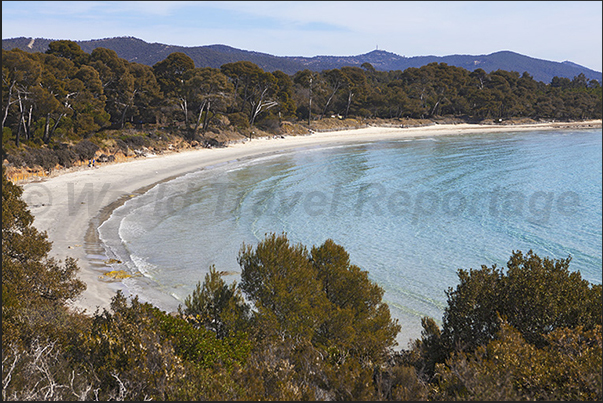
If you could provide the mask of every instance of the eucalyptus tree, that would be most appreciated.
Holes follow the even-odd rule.
[[[119,57],[115,51],[104,48],[95,48],[90,55],[90,65],[98,71],[100,79],[103,85],[103,92],[106,97],[106,102],[105,109],[111,116],[111,123],[122,129],[124,124],[126,114],[131,104],[135,90],[134,85],[134,78],[129,70],[129,64],[126,60]]]
[[[246,113],[249,117],[250,113],[251,107],[246,110],[247,105],[251,103],[250,100],[252,96],[253,87],[258,80],[259,76],[264,73],[263,70],[253,63],[246,61],[241,61],[237,62],[223,64],[220,68],[221,72],[227,77],[234,86],[233,99],[230,105],[229,113],[238,112]]]
[[[191,111],[195,109],[197,116],[192,133],[196,134],[200,127],[204,134],[210,123],[212,116],[219,111],[224,112],[232,99],[231,97],[234,90],[232,83],[228,81],[228,79],[219,69],[206,67],[207,68],[196,68],[188,71],[185,75],[184,88],[185,88]]]
[[[268,335],[280,338],[290,338],[299,343],[304,339],[311,339],[325,320],[325,311],[328,301],[322,291],[322,286],[315,269],[310,263],[307,249],[302,245],[291,245],[285,235],[278,236],[271,234],[254,248],[250,245],[243,245],[238,256],[238,261],[242,270],[240,287],[247,297],[253,303],[260,328]]]
[[[357,67],[345,66],[341,68],[341,72],[344,78],[344,89],[346,94],[344,102],[345,102],[345,107],[344,118],[348,117],[350,111],[350,107],[353,105],[357,108],[364,103],[368,92],[367,88],[368,86],[365,71]]]
[[[279,103],[275,96],[277,92],[277,79],[271,72],[263,72],[258,77],[257,81],[252,89],[252,95],[250,99],[250,104],[251,108],[250,113],[250,125],[252,126],[255,124],[256,120],[260,114],[280,104]]]
[[[154,73],[162,91],[166,93],[173,91],[173,86],[177,83],[181,83],[183,80],[186,72],[195,68],[194,61],[187,55],[181,52],[173,52],[163,60],[153,65],[153,69]]]
[[[189,105],[188,90],[184,85],[188,72],[195,68],[194,61],[188,56],[181,52],[173,52],[162,61],[156,63],[153,67],[154,74],[162,92],[167,113],[173,112],[173,105],[183,113],[185,127],[189,126]]]
[[[107,126],[110,118],[105,109],[106,97],[104,93],[103,83],[97,70],[90,66],[84,64],[79,67],[68,59],[51,54],[47,54],[42,57],[44,72],[40,90],[44,90],[38,96],[37,107],[40,119],[44,120],[44,128],[42,136],[44,143],[49,144],[61,122],[66,121],[64,129],[70,131],[80,136],[84,136],[101,128]]]
[[[151,110],[155,104],[160,98],[161,94],[159,85],[154,74],[153,69],[149,66],[133,62],[127,64],[128,70],[133,79],[132,91],[126,94],[125,102],[126,106],[122,118],[122,125],[127,120],[131,121],[136,117],[138,121],[149,120],[151,115]]]
[[[430,103],[430,98],[432,95],[432,91],[430,78],[430,69],[414,68],[410,67],[402,72],[401,77],[402,82],[410,100],[409,105],[409,111],[411,116],[415,118],[427,118],[431,112]]]
[[[110,124],[110,115],[105,109],[106,98],[101,80],[98,71],[87,65],[82,65],[75,74],[75,77],[69,82],[69,91],[78,93],[73,100],[72,107],[75,113],[74,130],[79,136],[84,136]]]
[[[333,99],[338,92],[346,83],[346,78],[340,69],[332,69],[330,70],[326,70],[321,73],[322,80],[324,91],[326,91],[326,99],[323,106],[321,116],[320,114],[320,119],[324,118]]]
[[[83,51],[79,45],[76,42],[68,40],[50,41],[46,54],[52,55],[69,60],[74,63],[75,66],[78,67],[89,63],[90,55]]]
[[[318,74],[308,69],[304,69],[295,73],[293,76],[293,81],[296,87],[295,95],[298,97],[299,101],[297,102],[298,108],[298,114],[300,109],[301,101],[307,99],[307,117],[308,125],[310,125],[312,120],[313,101],[314,93],[314,88],[318,79]]]
[[[246,61],[238,61],[240,62],[228,63],[221,66],[222,73],[228,77],[234,87],[233,98],[230,111],[245,113],[248,117],[249,123],[252,127],[258,116],[263,112],[278,105],[278,101],[274,97],[277,90],[277,79],[271,72],[265,72],[259,67],[253,63]]]
[[[29,103],[29,99],[31,96],[31,89],[40,83],[42,72],[42,66],[34,57],[18,49],[8,51],[2,50],[2,80],[3,90],[2,95],[3,99],[4,113],[2,124],[3,131],[10,113],[14,114],[13,123],[13,128],[16,129],[15,140],[15,144],[19,146],[22,126],[27,130],[26,118],[26,114],[31,111]]]
[[[278,102],[277,111],[279,115],[284,118],[295,116],[296,104],[293,95],[294,82],[290,76],[281,71],[277,70],[272,73],[276,80],[276,91],[275,98]]]
[[[497,106],[492,111],[493,117],[498,118],[507,118],[514,115],[514,110],[513,109],[516,103],[516,98],[513,93],[513,88],[519,78],[519,74],[515,72],[508,72],[501,70],[490,72],[489,88],[493,97],[493,104]]]
[[[233,63],[228,63],[221,66],[222,73],[227,76],[234,87],[233,97],[233,101],[229,110],[231,113],[238,112],[247,114],[250,126],[254,125],[258,117],[264,112],[279,105],[278,94],[279,89],[278,82],[283,79],[282,75],[275,75],[269,72],[265,72],[259,67],[253,63],[246,61],[241,61]]]
[[[529,117],[533,117],[535,112],[535,105],[538,88],[538,84],[528,72],[524,72],[518,80],[515,92],[518,98],[519,106],[518,106],[523,116]]]
[[[371,103],[375,102],[375,106],[379,106],[379,117],[400,118],[409,111],[409,105],[410,101],[404,89],[397,83],[393,83],[386,87],[380,92],[376,94],[371,94],[373,97]]]
[[[38,54],[43,67],[42,79],[38,88],[37,86],[36,107],[36,111],[40,119],[44,119],[44,128],[42,136],[42,140],[45,144],[49,143],[52,136],[64,117],[73,115],[70,98],[77,94],[67,88],[70,81],[74,76],[77,69],[74,63],[69,59],[51,54]]]

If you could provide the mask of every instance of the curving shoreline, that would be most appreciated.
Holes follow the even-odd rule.
[[[254,158],[292,150],[302,147],[341,144],[442,135],[557,129],[592,128],[601,128],[601,119],[587,122],[516,125],[511,126],[462,124],[440,125],[406,128],[392,128],[376,127],[317,133],[306,136],[292,136],[278,139],[264,138],[230,145],[226,148],[189,150],[158,156],[67,172],[61,172],[54,176],[39,181],[23,184],[24,191],[23,196],[35,218],[34,224],[40,231],[46,231],[53,246],[50,255],[62,260],[68,257],[76,258],[80,267],[79,278],[87,284],[88,288],[77,300],[72,302],[72,308],[91,314],[98,309],[108,308],[112,297],[120,286],[120,282],[105,282],[98,277],[112,268],[102,262],[103,250],[99,243],[97,229],[110,215],[112,211],[131,197],[145,192],[157,184],[199,169],[244,158]]]

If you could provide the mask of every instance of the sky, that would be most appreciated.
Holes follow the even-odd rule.
[[[480,55],[506,50],[536,58],[559,62],[570,61],[597,71],[602,72],[602,1],[290,1],[2,1],[2,39],[28,37],[75,41],[130,36],[152,43],[185,46],[200,46],[218,44],[280,56],[313,56],[322,55],[345,56],[359,55],[378,49],[409,57],[430,55],[443,56],[455,54]]]

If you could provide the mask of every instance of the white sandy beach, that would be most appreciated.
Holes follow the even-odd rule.
[[[410,128],[383,128],[375,127],[282,138],[258,139],[214,149],[197,149],[137,159],[123,163],[103,164],[94,168],[83,168],[76,171],[61,173],[39,181],[22,184],[24,191],[23,197],[35,218],[34,224],[40,231],[47,231],[49,239],[53,244],[51,255],[63,261],[66,257],[76,258],[80,267],[79,278],[87,284],[87,288],[79,298],[73,302],[73,307],[91,314],[98,308],[108,308],[116,288],[98,277],[103,272],[88,259],[85,247],[91,224],[93,233],[101,222],[102,218],[115,203],[150,187],[159,182],[213,165],[234,160],[282,152],[302,147],[442,135],[491,132],[500,132],[553,129],[568,127],[601,128],[601,119],[589,122],[536,124],[507,126],[503,125],[474,125],[468,124],[444,125]]]

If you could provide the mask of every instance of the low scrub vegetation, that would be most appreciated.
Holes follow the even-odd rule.
[[[601,285],[592,285],[570,268],[570,259],[555,260],[513,251],[506,268],[488,267],[458,271],[460,283],[447,291],[448,301],[440,328],[432,318],[424,317],[422,335],[406,350],[395,349],[395,339],[400,327],[382,300],[383,289],[369,279],[367,271],[353,264],[344,248],[331,240],[311,247],[291,243],[285,234],[270,234],[256,245],[243,245],[237,258],[241,268],[241,283],[225,283],[222,272],[213,267],[174,314],[117,293],[108,308],[87,316],[69,309],[66,302],[78,297],[86,285],[77,279],[78,266],[74,260],[57,261],[47,256],[51,246],[46,237],[32,226],[33,218],[21,197],[22,189],[7,179],[3,171],[2,186],[2,400],[177,400],[602,400],[602,324]]]

